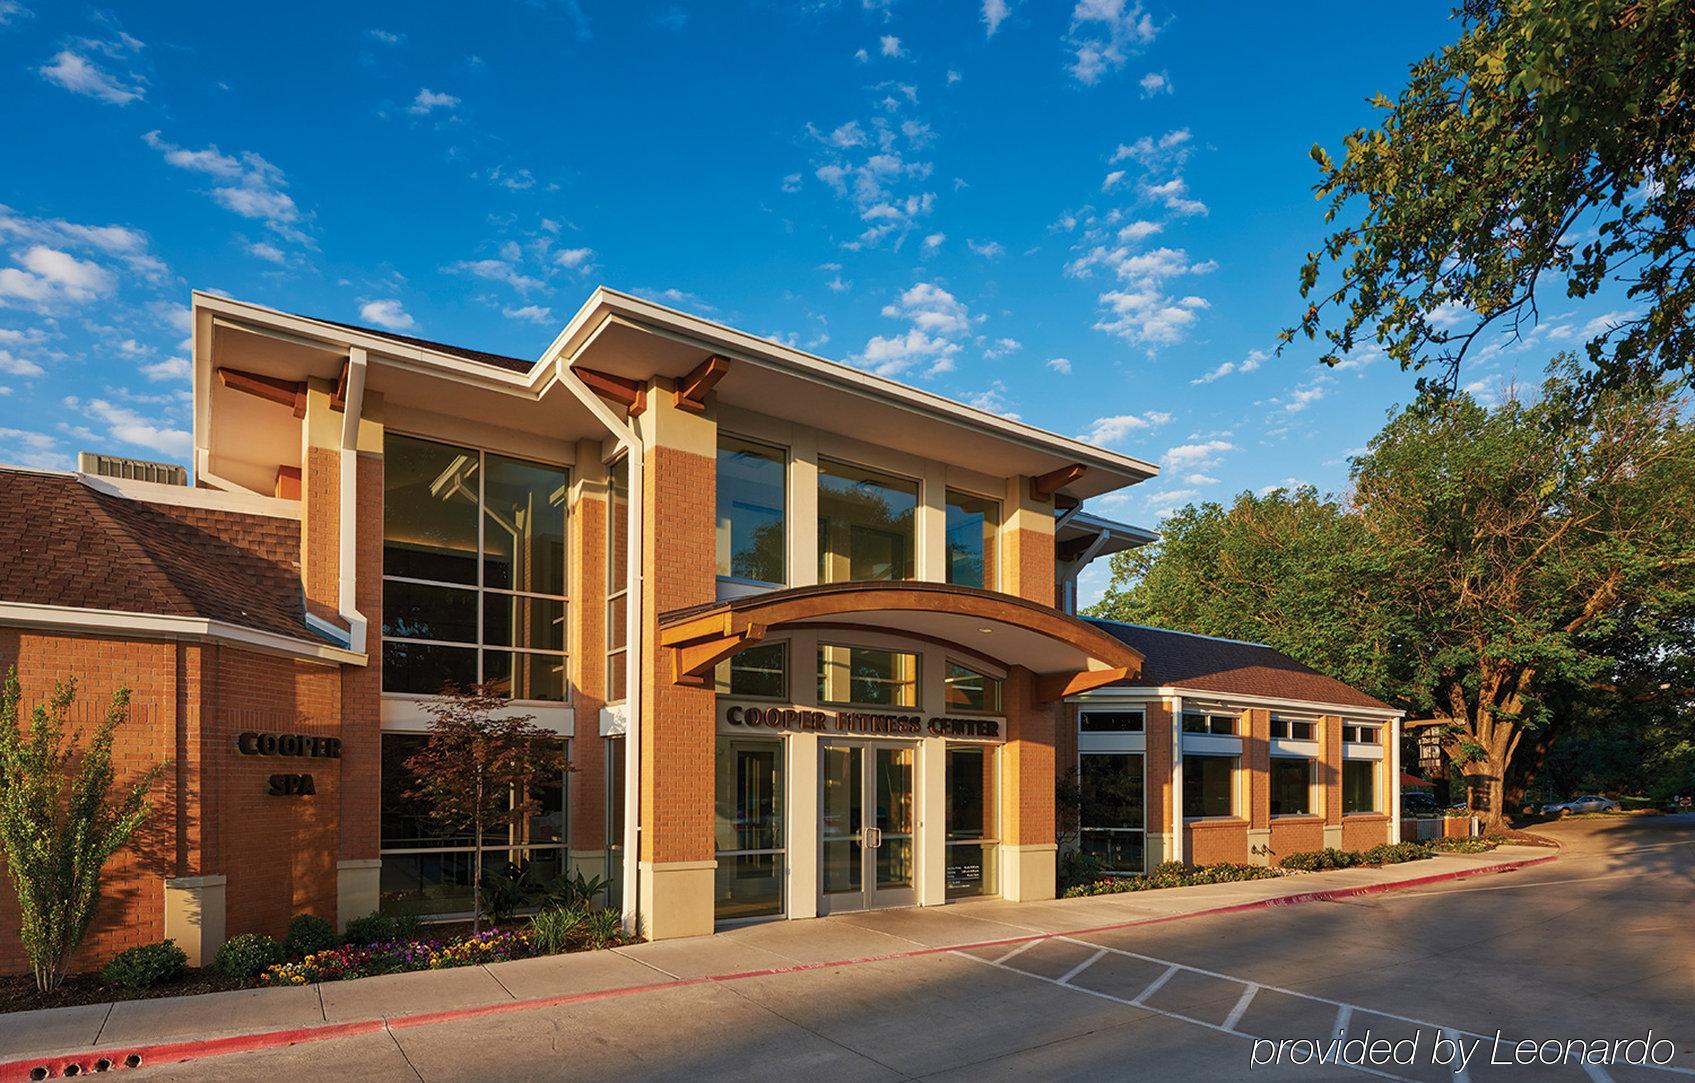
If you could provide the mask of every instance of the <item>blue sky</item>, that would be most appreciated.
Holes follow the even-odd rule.
[[[1367,96],[1399,89],[1409,63],[1456,34],[1443,5],[1151,5],[1105,0],[853,0],[596,3],[591,0],[487,0],[482,5],[132,4],[98,8],[39,0],[0,0],[0,397],[0,461],[65,468],[83,448],[184,462],[188,451],[187,302],[190,288],[533,358],[597,282],[627,289],[1045,427],[1162,463],[1161,479],[1093,505],[1103,514],[1152,527],[1174,505],[1287,483],[1343,489],[1349,456],[1409,394],[1413,378],[1369,350],[1338,372],[1321,371],[1309,346],[1271,358],[1276,332],[1298,313],[1297,265],[1323,233],[1308,148],[1370,121]],[[1487,396],[1514,376],[1535,379],[1552,346],[1571,344],[1592,313],[1551,312],[1530,343],[1486,357],[1465,374]]]

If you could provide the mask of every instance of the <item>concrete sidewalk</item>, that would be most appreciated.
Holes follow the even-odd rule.
[[[330,1034],[338,1024],[372,1028],[425,1025],[467,1011],[509,1011],[576,1000],[594,1000],[667,986],[724,981],[1000,942],[1013,943],[1066,933],[1167,922],[1184,918],[1388,890],[1486,871],[1505,871],[1554,856],[1547,848],[1505,846],[1484,855],[1445,855],[1412,864],[1215,885],[1033,903],[974,901],[933,908],[872,911],[813,920],[751,925],[709,936],[440,971],[425,971],[294,988],[257,989],[0,1015],[0,1070],[1,1083],[33,1057],[44,1063],[118,1056],[147,1047],[254,1036],[257,1044],[285,1045]],[[148,1063],[219,1051],[186,1048],[153,1051]]]

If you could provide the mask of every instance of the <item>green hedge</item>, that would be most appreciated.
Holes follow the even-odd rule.
[[[1157,865],[1151,873],[1141,876],[1107,877],[1067,888],[1064,897],[1071,898],[1187,886],[1235,882],[1271,878],[1281,875],[1277,870],[1258,865],[1223,863],[1190,867],[1180,862],[1167,862]]]
[[[1280,867],[1286,870],[1309,872],[1341,869],[1364,866],[1377,866],[1402,863],[1426,859],[1432,856],[1432,849],[1428,845],[1415,842],[1402,842],[1393,844],[1380,844],[1363,851],[1352,851],[1328,847],[1320,850],[1297,852],[1286,855],[1280,859]]]

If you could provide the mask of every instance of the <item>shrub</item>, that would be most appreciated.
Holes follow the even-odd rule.
[[[1391,844],[1387,843],[1374,846],[1363,852],[1360,864],[1381,865],[1402,863],[1430,858],[1430,851],[1418,842],[1403,842]]]
[[[1189,867],[1180,862],[1162,862],[1145,876],[1109,877],[1071,887],[1065,893],[1065,897],[1082,897],[1176,887],[1236,882],[1278,877],[1280,871],[1265,866],[1227,863]]]
[[[299,961],[275,963],[263,971],[261,982],[269,986],[297,986],[315,982],[336,981],[396,972],[461,967],[528,957],[536,953],[533,931],[489,930],[444,941],[435,939],[376,943],[366,946],[344,945],[309,955]]]
[[[339,940],[333,926],[323,918],[310,914],[300,914],[291,920],[283,946],[287,955],[302,957],[336,946]]]
[[[1331,846],[1320,850],[1296,852],[1283,856],[1280,860],[1280,865],[1284,870],[1305,871],[1324,871],[1347,868],[1358,864],[1360,855],[1357,851],[1345,851]]]
[[[1422,845],[1433,852],[1482,853],[1490,851],[1500,844],[1500,839],[1468,837],[1455,837],[1432,839]]]
[[[568,949],[570,938],[589,922],[589,914],[579,907],[555,907],[540,911],[531,918],[531,926],[537,951],[542,954],[557,954]]]
[[[219,972],[231,977],[246,978],[257,976],[272,966],[284,960],[283,946],[267,934],[249,933],[239,935],[227,941],[217,951],[214,958],[214,966]]]
[[[355,945],[366,945],[412,939],[416,936],[419,924],[415,915],[395,915],[376,912],[349,921],[343,936],[344,943]]]
[[[601,909],[588,914],[587,927],[590,944],[597,949],[604,948],[618,942],[622,935],[621,915],[616,911],[609,909]]]
[[[158,943],[140,946],[123,951],[106,964],[100,972],[101,979],[109,984],[129,989],[143,989],[174,978],[187,963],[187,955],[170,938]]]
[[[113,751],[116,729],[128,718],[129,690],[119,689],[89,742],[83,743],[81,730],[67,731],[75,698],[75,680],[60,682],[47,702],[33,707],[26,734],[20,720],[21,688],[14,668],[0,690],[0,855],[18,898],[17,937],[30,962],[39,991],[50,994],[60,986],[100,904],[102,871],[113,852],[126,845],[151,812],[150,789],[162,770],[158,764],[146,770],[126,786],[117,785]]]

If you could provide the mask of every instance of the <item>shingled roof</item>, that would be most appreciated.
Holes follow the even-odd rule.
[[[1092,623],[1145,655],[1141,676],[1127,683],[1138,686],[1170,687],[1344,706],[1389,709],[1389,705],[1340,681],[1317,672],[1270,646],[1093,618]]]
[[[305,623],[305,607],[299,579],[299,524],[296,520],[233,511],[144,502],[99,492],[73,476],[0,469],[0,590],[0,601],[213,620],[312,642],[322,642]]]

